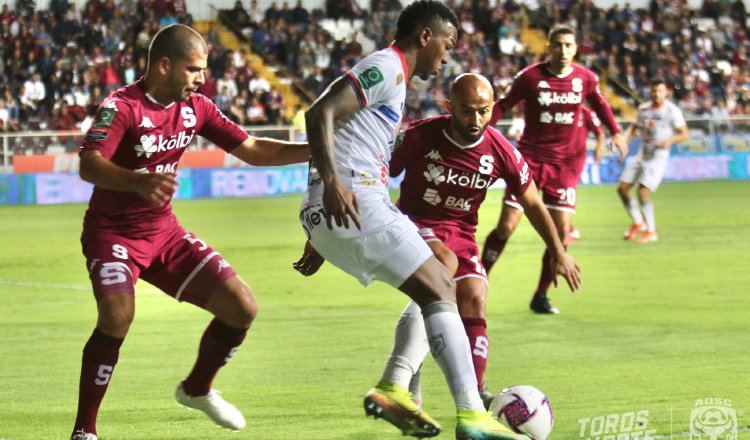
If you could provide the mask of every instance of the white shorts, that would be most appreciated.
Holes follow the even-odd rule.
[[[303,226],[314,248],[332,264],[358,279],[365,287],[376,279],[398,288],[432,255],[432,251],[419,234],[416,226],[392,204],[387,195],[364,197],[358,194],[360,213],[361,231],[351,224],[349,229],[333,225],[333,229],[328,229],[323,214],[323,207],[319,205],[303,206],[300,216]]]
[[[654,152],[653,158],[643,158],[640,154],[628,159],[620,176],[619,181],[625,183],[642,185],[653,192],[657,190],[662,180],[668,165],[669,157],[669,150],[660,149]]]

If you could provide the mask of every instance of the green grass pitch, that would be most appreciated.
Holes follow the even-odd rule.
[[[488,310],[491,347],[487,379],[494,390],[517,384],[532,384],[547,393],[555,412],[554,440],[593,438],[589,429],[581,436],[579,420],[647,410],[647,430],[656,430],[656,438],[687,438],[692,408],[707,398],[729,399],[737,415],[739,439],[750,438],[750,294],[750,183],[746,182],[666,183],[655,196],[660,242],[642,246],[620,239],[628,221],[612,186],[581,187],[575,223],[583,237],[569,249],[583,269],[583,289],[574,295],[561,286],[549,295],[562,312],[560,316],[532,316],[527,307],[538,277],[543,243],[523,221],[492,275]],[[124,346],[99,418],[100,439],[399,439],[401,434],[385,422],[364,418],[361,397],[378,379],[392,343],[392,329],[407,298],[384,284],[366,288],[329,265],[307,280],[290,268],[305,240],[297,219],[300,195],[279,198],[176,201],[175,209],[184,226],[219,250],[254,290],[262,308],[241,350],[219,375],[214,385],[247,416],[248,427],[237,434],[216,428],[203,414],[176,405],[173,389],[192,367],[200,336],[210,316],[193,306],[178,303],[141,282],[137,297],[136,318]],[[95,307],[78,242],[84,205],[0,207],[0,440],[67,439],[75,416],[81,350],[95,323]],[[454,408],[438,366],[428,358],[423,371],[425,409],[445,426],[441,438],[453,438]],[[496,222],[502,192],[492,190],[481,212],[479,242]]]

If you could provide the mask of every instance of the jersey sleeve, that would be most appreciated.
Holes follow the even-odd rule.
[[[498,133],[494,133],[493,140],[496,145],[495,148],[501,152],[501,160],[505,165],[501,177],[505,182],[510,193],[516,196],[521,196],[528,190],[531,180],[530,172],[528,164],[523,157],[521,153],[508,142],[503,136]]]
[[[202,115],[203,123],[198,133],[205,138],[227,152],[230,152],[243,143],[249,136],[244,130],[235,123],[227,118],[216,106],[216,105],[205,97],[201,95],[195,102],[200,111],[198,115]]]
[[[102,101],[95,116],[94,121],[86,134],[80,148],[81,151],[93,150],[97,150],[104,158],[109,159],[114,155],[117,148],[132,122],[132,117],[131,106],[120,99],[115,97],[110,97]]]
[[[615,120],[611,107],[607,103],[600,90],[598,78],[593,72],[588,72],[590,86],[588,87],[588,91],[585,98],[589,105],[609,131],[611,135],[613,135],[621,132],[620,128]]]
[[[597,116],[592,111],[588,110],[586,113],[586,126],[588,131],[593,133],[598,136],[602,133],[601,122]]]
[[[396,177],[410,164],[417,155],[417,150],[422,146],[422,139],[419,122],[413,123],[400,133],[397,137],[394,149],[389,165],[389,173],[391,177]]]
[[[400,63],[390,59],[385,52],[378,52],[360,61],[345,74],[344,77],[356,93],[360,109],[371,106],[379,102],[387,101],[398,92],[400,87],[407,80],[403,76],[403,69]],[[401,79],[397,78],[400,73]]]
[[[672,105],[672,126],[675,130],[683,127],[687,125],[683,112],[675,105]]]

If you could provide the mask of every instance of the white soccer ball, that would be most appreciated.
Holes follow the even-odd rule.
[[[549,401],[543,393],[534,387],[526,385],[521,385],[504,389],[494,397],[489,409],[493,416],[516,432],[527,435],[534,440],[546,440],[552,431],[554,417]]]

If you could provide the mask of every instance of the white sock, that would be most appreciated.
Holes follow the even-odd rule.
[[[641,205],[641,209],[647,225],[649,232],[655,232],[656,228],[655,227],[655,219],[654,206],[652,200],[647,200]]]
[[[640,211],[637,199],[631,198],[627,207],[626,208],[631,218],[634,225],[639,225],[643,223],[643,218]]]
[[[413,375],[417,373],[429,350],[423,317],[419,307],[413,300],[405,308],[395,328],[394,345],[381,380],[393,383],[408,389]]]
[[[484,406],[479,394],[470,351],[469,341],[460,318],[456,304],[448,301],[437,301],[423,308],[422,312],[431,353],[440,367],[445,377],[457,408],[484,411]]]

